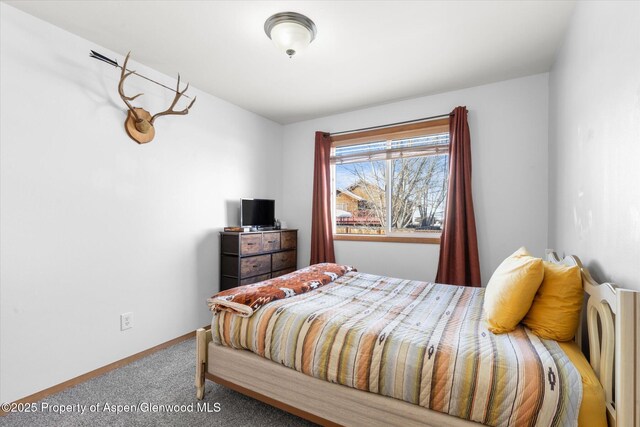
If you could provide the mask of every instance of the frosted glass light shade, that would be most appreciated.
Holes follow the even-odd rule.
[[[284,52],[291,57],[291,56],[307,47],[311,41],[311,35],[307,29],[301,25],[293,22],[284,22],[276,25],[271,31],[271,38],[277,48]]]
[[[305,16],[295,12],[282,12],[274,15],[267,19],[264,26],[265,33],[273,41],[277,48],[284,52],[291,57],[308,46],[314,40],[316,33],[315,23]]]

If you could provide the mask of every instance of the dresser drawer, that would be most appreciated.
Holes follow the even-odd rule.
[[[291,249],[290,251],[285,251],[273,254],[272,265],[272,270],[276,271],[295,267],[297,258],[296,251]]]
[[[246,285],[255,283],[263,281],[271,278],[271,274],[265,274],[257,276],[256,276],[240,280],[240,285]]]
[[[297,232],[295,231],[285,231],[281,232],[281,249],[294,249],[296,248],[297,240]]]
[[[262,241],[262,250],[266,252],[269,251],[273,251],[280,250],[281,238],[281,232],[271,232],[269,233],[264,233]]]
[[[241,235],[240,240],[240,255],[246,255],[257,254],[262,252],[262,236],[261,232],[256,234],[245,234]]]
[[[240,277],[245,278],[263,274],[270,273],[271,269],[271,255],[262,255],[245,258],[242,258],[240,262]]]
[[[231,289],[238,286],[239,284],[239,280],[235,277],[231,277],[223,276],[221,277],[220,286],[220,291]]]
[[[282,270],[272,272],[272,275],[271,275],[273,278],[281,276],[292,272],[296,271],[296,269],[294,266],[293,268],[289,268]]]

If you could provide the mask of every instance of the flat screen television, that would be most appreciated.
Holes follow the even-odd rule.
[[[273,227],[275,220],[275,201],[268,199],[243,199],[241,201],[240,218],[241,222],[241,226],[255,227],[260,228],[269,227]]]

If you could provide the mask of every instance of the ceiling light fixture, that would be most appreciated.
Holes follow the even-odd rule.
[[[277,48],[285,52],[290,58],[298,52],[304,49],[315,39],[316,33],[316,27],[313,21],[304,15],[294,12],[283,12],[272,15],[265,21],[264,28],[266,35],[273,41]]]

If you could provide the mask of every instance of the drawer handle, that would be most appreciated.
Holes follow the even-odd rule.
[[[252,246],[256,244],[257,243],[248,242],[250,243],[245,243],[249,246]]]
[[[273,241],[267,241],[267,243],[275,243],[275,240],[271,240]]]

